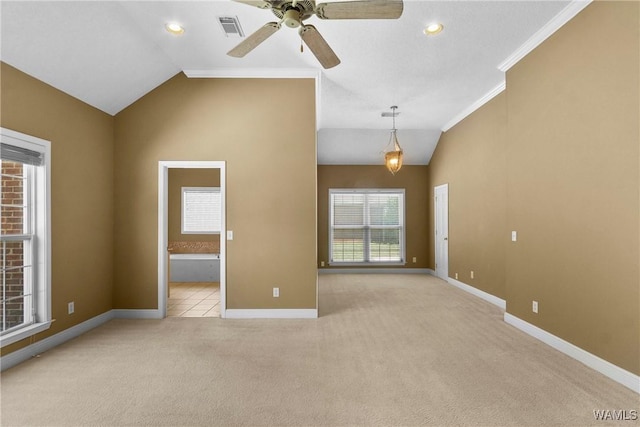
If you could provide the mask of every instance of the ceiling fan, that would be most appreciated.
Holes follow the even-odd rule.
[[[398,19],[403,13],[403,0],[362,0],[342,1],[316,4],[315,0],[234,0],[234,1],[263,9],[270,9],[279,20],[278,22],[269,22],[248,37],[242,42],[226,54],[230,56],[239,58],[245,56],[281,28],[282,24],[290,28],[299,28],[299,33],[302,39],[325,69],[331,68],[339,64],[340,60],[319,32],[313,25],[303,24],[304,21],[314,15],[321,19]]]

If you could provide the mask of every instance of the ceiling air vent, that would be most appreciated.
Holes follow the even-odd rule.
[[[221,25],[223,31],[227,37],[245,37],[237,17],[221,16],[218,19]]]
[[[381,115],[381,117],[396,117],[400,115],[400,113],[398,112],[382,112]]]

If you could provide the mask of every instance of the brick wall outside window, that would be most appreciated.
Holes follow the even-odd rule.
[[[24,225],[23,217],[25,212],[22,208],[24,202],[23,179],[19,178],[23,176],[23,167],[22,163],[16,163],[3,160],[1,166],[2,179],[1,186],[1,202],[2,206],[1,221],[1,235],[22,234]],[[15,267],[20,267],[24,265],[23,248],[25,244],[21,241],[12,242],[2,240],[0,248],[0,266],[7,269],[4,273],[3,288],[4,295],[0,294],[0,299],[7,299],[24,294],[24,272],[22,268],[9,269]],[[0,325],[4,325],[4,330],[23,323],[24,319],[24,303],[23,298],[4,302],[4,310],[0,310]]]

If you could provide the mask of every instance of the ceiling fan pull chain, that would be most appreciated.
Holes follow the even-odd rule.
[[[300,52],[302,53],[304,52],[303,45],[303,36],[302,38],[303,33],[305,30],[305,26],[303,25],[301,25],[298,31],[298,32],[300,39]]]

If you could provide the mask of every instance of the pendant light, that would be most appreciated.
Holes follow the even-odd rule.
[[[397,106],[391,106],[392,111],[391,115],[393,118],[393,128],[391,131],[389,143],[388,142],[387,147],[393,144],[393,151],[385,151],[385,164],[388,170],[394,175],[400,170],[402,166],[403,156],[403,152],[397,138],[397,130],[395,126],[395,118],[398,113],[396,113]]]

